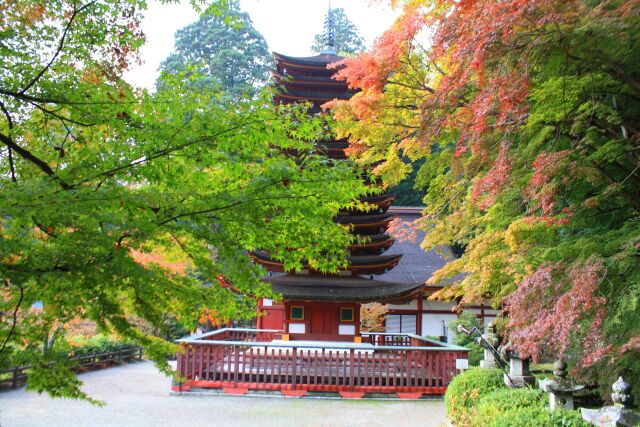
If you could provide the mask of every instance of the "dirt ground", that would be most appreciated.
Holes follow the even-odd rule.
[[[23,389],[0,393],[0,427],[23,426],[35,427],[42,426],[119,426],[292,426],[441,426],[446,422],[443,400],[402,401],[374,400],[351,401],[330,399],[293,399],[277,397],[235,397],[220,395],[200,395],[182,396],[170,395],[170,379],[158,372],[150,362],[136,362],[125,365],[79,375],[84,384],[83,388],[89,395],[106,403],[105,407],[96,407],[88,403],[64,399],[52,399],[47,396],[27,392]]]

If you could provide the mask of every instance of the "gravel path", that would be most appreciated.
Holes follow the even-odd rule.
[[[277,426],[441,426],[445,423],[444,404],[441,400],[417,401],[353,401],[322,399],[293,399],[274,397],[234,397],[221,395],[193,396],[169,396],[170,380],[157,371],[150,362],[137,362],[118,367],[83,374],[79,376],[84,383],[83,389],[90,395],[105,402],[106,407],[95,407],[85,402],[62,399],[51,399],[47,396],[28,393],[23,389],[0,393],[0,427],[25,426],[93,426],[258,426],[262,427]]]

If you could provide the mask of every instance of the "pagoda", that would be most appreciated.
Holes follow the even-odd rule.
[[[283,331],[282,340],[360,341],[360,304],[372,302],[400,302],[415,297],[423,287],[422,283],[397,283],[375,280],[372,276],[383,274],[395,268],[403,254],[388,255],[384,252],[393,245],[394,240],[387,232],[388,226],[395,216],[387,211],[396,196],[389,194],[361,198],[373,208],[367,211],[359,210],[342,211],[334,219],[336,223],[347,226],[358,237],[351,246],[347,266],[336,274],[322,274],[303,264],[303,270],[294,274],[285,272],[283,262],[273,259],[266,251],[255,251],[250,254],[254,261],[265,267],[270,273],[264,280],[270,282],[273,292],[282,296],[282,303],[264,299],[258,303],[258,311],[263,313],[257,319],[257,329],[275,329]],[[334,71],[326,66],[342,59],[335,50],[332,16],[329,12],[325,21],[325,47],[319,55],[308,57],[296,57],[273,53],[276,65],[273,76],[277,89],[274,101],[279,104],[307,102],[311,104],[308,114],[321,114],[321,105],[334,99],[348,99],[356,93],[347,87],[346,83],[332,78]],[[328,138],[317,142],[315,147],[334,162],[343,161],[347,158],[344,150],[350,146],[345,139]]]
[[[251,252],[251,257],[270,272],[265,278],[280,301],[262,299],[258,301],[257,328],[223,328],[179,339],[180,350],[177,354],[177,379],[171,387],[175,394],[211,388],[220,389],[226,394],[241,395],[251,392],[276,393],[291,397],[302,397],[309,393],[337,393],[344,398],[362,398],[368,393],[395,395],[402,399],[418,399],[425,394],[444,394],[448,385],[459,370],[467,367],[467,349],[402,331],[402,317],[399,333],[360,331],[360,304],[372,302],[400,304],[423,297],[424,281],[414,279],[410,250],[400,265],[402,242],[393,247],[394,240],[387,231],[394,209],[389,208],[395,196],[385,194],[361,199],[372,209],[341,211],[334,217],[335,222],[345,226],[355,235],[346,266],[336,274],[323,274],[307,266],[296,273],[285,272],[283,264],[264,251]],[[310,102],[310,114],[320,113],[322,104],[333,99],[347,99],[354,94],[343,83],[333,80],[327,65],[341,59],[334,49],[331,16],[329,12],[325,30],[326,47],[319,55],[311,57],[292,57],[274,53],[276,68],[273,73],[278,90],[274,101],[279,104]],[[321,150],[335,163],[345,161],[348,142],[329,137],[317,142],[313,150]],[[409,267],[410,280],[402,280]],[[424,312],[419,304],[420,316]],[[381,280],[373,278],[382,274]],[[296,156],[295,151],[286,154]]]

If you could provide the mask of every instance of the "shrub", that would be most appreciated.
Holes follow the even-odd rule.
[[[82,339],[73,343],[75,344],[69,354],[72,357],[82,356],[91,354],[108,352],[122,350],[135,347],[133,344],[117,340],[104,335],[99,334],[87,339]]]
[[[527,388],[518,388],[516,389],[506,388],[497,390],[482,397],[478,401],[470,415],[472,418],[472,425],[482,427],[490,425],[493,420],[507,412],[520,408],[545,408],[547,404],[548,400],[543,390]]]
[[[463,426],[471,424],[471,414],[475,405],[478,403],[478,399],[499,389],[504,388],[502,371],[498,369],[482,369],[474,366],[467,371],[455,377],[449,385],[445,397],[445,402],[447,414],[452,423],[456,425]]]
[[[557,410],[552,413],[548,407],[532,406],[534,407],[521,407],[498,414],[491,422],[485,425],[489,427],[528,427],[532,426],[541,427],[590,427],[590,424],[582,419],[579,411]]]

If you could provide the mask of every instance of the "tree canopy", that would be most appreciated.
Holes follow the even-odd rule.
[[[144,345],[148,355],[161,364],[171,345],[142,331],[134,320],[138,317],[157,327],[166,315],[173,315],[192,328],[203,313],[220,320],[246,318],[254,314],[256,298],[269,295],[269,288],[258,280],[263,272],[249,261],[246,250],[265,249],[291,269],[300,268],[303,258],[319,271],[334,271],[345,262],[349,233],[331,220],[340,208],[353,205],[354,198],[369,191],[360,180],[361,173],[346,162],[331,164],[326,158],[313,154],[311,141],[326,133],[332,124],[321,117],[308,118],[303,107],[273,107],[269,91],[253,99],[238,100],[231,106],[217,101],[226,93],[220,90],[192,90],[191,79],[198,79],[198,74],[165,74],[161,83],[173,89],[153,95],[132,87],[122,79],[122,71],[133,61],[144,38],[139,28],[144,1],[99,0],[42,2],[33,0],[0,5],[1,54],[4,65],[0,77],[0,366],[32,365],[27,388],[56,396],[85,397],[61,352],[66,346],[65,325],[78,317],[94,320],[103,331],[111,331]],[[298,162],[282,153],[291,148],[303,153]]]
[[[361,91],[350,100],[328,103],[339,122],[340,133],[352,140],[351,156],[364,163],[379,163],[375,170],[391,185],[406,177],[413,165],[403,159],[425,159],[415,181],[426,188],[425,215],[417,225],[426,229],[425,249],[448,243],[466,246],[466,252],[434,275],[429,283],[445,285],[435,298],[461,298],[463,304],[488,298],[507,307],[506,330],[521,355],[564,357],[575,361],[577,371],[586,377],[601,377],[604,384],[618,374],[640,379],[640,222],[640,136],[637,124],[640,118],[640,48],[640,11],[637,1],[564,1],[520,0],[508,2],[407,0],[399,3],[404,11],[393,26],[378,39],[371,50],[343,61],[337,75]]]
[[[349,56],[360,52],[365,49],[364,40],[360,35],[356,27],[347,16],[343,8],[337,8],[328,10],[326,19],[331,19],[333,23],[334,47],[340,56]],[[312,52],[319,54],[325,48],[325,31],[315,34],[313,44],[311,48]]]
[[[175,51],[164,60],[160,67],[161,72],[173,74],[184,73],[188,75],[195,73],[199,77],[192,82],[193,90],[202,90],[206,88],[216,89],[232,97],[255,94],[268,80],[270,67],[272,60],[265,41],[261,34],[254,28],[248,14],[240,10],[239,0],[225,2],[226,7],[222,9],[215,3],[203,12],[198,21],[177,31],[175,35]]]

